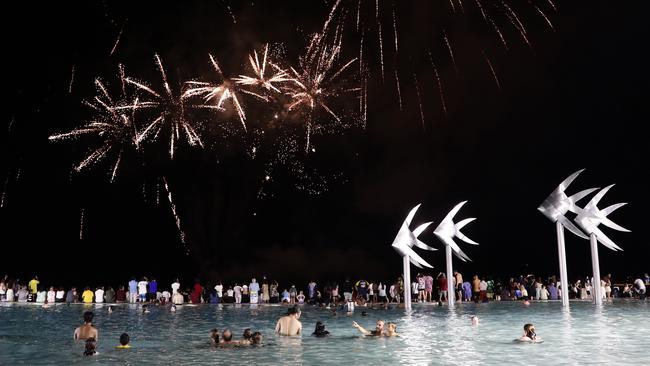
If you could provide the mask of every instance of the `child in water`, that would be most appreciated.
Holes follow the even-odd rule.
[[[120,335],[120,337],[119,341],[120,345],[116,346],[117,349],[128,349],[132,347],[129,345],[130,341],[130,336],[126,333],[124,333]]]

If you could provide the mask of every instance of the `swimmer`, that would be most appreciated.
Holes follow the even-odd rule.
[[[253,333],[251,337],[251,344],[254,345],[260,345],[262,342],[262,334],[258,331],[257,331]]]
[[[243,334],[243,338],[239,343],[243,345],[248,345],[252,344],[252,334],[253,334],[250,328],[248,328],[244,330]]]
[[[302,328],[302,323],[298,320],[302,314],[300,310],[296,305],[288,310],[288,313],[284,316],[280,318],[277,322],[275,330],[278,334],[285,336],[291,336],[300,335]]]
[[[367,312],[366,311],[362,311],[362,314],[360,315],[364,316],[368,316]]]
[[[113,312],[113,306],[112,305],[108,307],[108,312],[109,314]]]
[[[474,315],[472,315],[471,318],[471,322],[473,326],[475,326],[479,325],[479,320],[478,316]]]
[[[172,304],[171,308],[170,309],[171,312],[175,312],[177,309],[175,304]]]
[[[128,349],[132,347],[129,345],[130,341],[130,336],[126,333],[122,333],[120,336],[119,341],[120,345],[116,346],[117,349]]]
[[[369,336],[387,336],[389,337],[398,335],[396,332],[396,325],[393,323],[389,323],[389,328],[386,332],[384,329],[385,322],[383,320],[379,320],[376,322],[376,326],[373,331],[369,331],[362,327],[357,323],[353,320],[353,326],[363,334]]]
[[[523,301],[523,305],[528,306],[530,305],[530,301],[526,299],[526,300]]]
[[[387,329],[382,336],[389,337],[399,336],[399,335],[396,331],[396,324],[392,322],[389,322],[387,325]]]
[[[218,342],[221,344],[239,344],[239,342],[232,341],[232,333],[229,329],[225,329],[222,334],[222,341]]]
[[[150,313],[150,311],[147,305],[143,305],[142,308],[143,310],[143,314],[148,313]]]
[[[535,330],[535,328],[533,324],[525,324],[524,327],[524,334],[518,339],[517,340],[521,342],[524,342],[539,343],[543,342],[542,338],[536,335]]]
[[[84,340],[92,338],[97,341],[98,337],[98,332],[96,328],[92,324],[92,322],[94,315],[92,312],[88,311],[83,314],[84,320],[84,325],[81,326],[75,329],[74,334],[74,340]]]
[[[215,328],[211,330],[210,337],[212,344],[215,345],[219,344],[220,342],[219,330]]]
[[[84,354],[84,356],[93,356],[97,354],[96,349],[96,342],[95,338],[91,337],[86,339]]]
[[[325,328],[325,326],[322,322],[318,321],[316,324],[315,330],[312,334],[313,336],[320,337],[324,337],[329,335],[329,330],[328,332]]]

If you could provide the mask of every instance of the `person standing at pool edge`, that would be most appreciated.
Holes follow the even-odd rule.
[[[139,289],[137,287],[138,283],[135,278],[136,277],[132,277],[132,278],[128,283],[129,291],[128,302],[131,303],[135,303],[137,299],[138,294],[137,290]]]

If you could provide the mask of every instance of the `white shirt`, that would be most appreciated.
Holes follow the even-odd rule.
[[[6,301],[9,302],[14,302],[14,292],[12,288],[8,288],[6,292]]]
[[[98,303],[103,303],[104,299],[104,290],[100,289],[97,289],[95,292],[95,302]]]
[[[56,292],[53,290],[51,290],[47,292],[47,302],[49,303],[53,303],[55,302]]]
[[[486,291],[487,289],[487,282],[485,281],[481,281],[479,285],[479,290],[482,291]]]
[[[65,291],[61,290],[60,290],[56,292],[56,299],[63,299],[65,296]]]
[[[37,293],[36,302],[39,303],[44,303],[46,299],[47,294],[45,291],[41,291]]]
[[[178,293],[179,287],[180,289],[180,284],[181,283],[175,282],[171,285],[172,291],[173,295],[174,294]]]
[[[162,293],[162,297],[165,298],[166,301],[170,301],[169,300],[171,296],[171,294],[167,291],[163,291]]]
[[[227,292],[228,297],[232,297],[233,295],[233,291],[234,293],[233,289],[228,289]]]
[[[379,296],[381,297],[385,297],[386,295],[386,285],[379,284],[381,285],[378,286]]]
[[[219,297],[222,297],[223,291],[223,285],[220,284],[215,286],[215,290],[216,290]]]
[[[148,282],[146,281],[141,281],[137,283],[138,289],[138,294],[142,295],[147,293],[147,288]]]

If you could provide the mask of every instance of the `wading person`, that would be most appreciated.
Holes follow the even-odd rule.
[[[299,335],[302,329],[302,325],[299,319],[301,314],[300,309],[295,306],[289,309],[287,314],[279,319],[277,322],[275,330],[279,335],[286,336],[292,336]]]
[[[94,316],[93,312],[88,311],[83,314],[84,320],[84,324],[81,326],[75,329],[74,334],[74,340],[85,340],[89,338],[94,338],[96,341],[98,338],[98,330],[92,325],[92,321]]]

